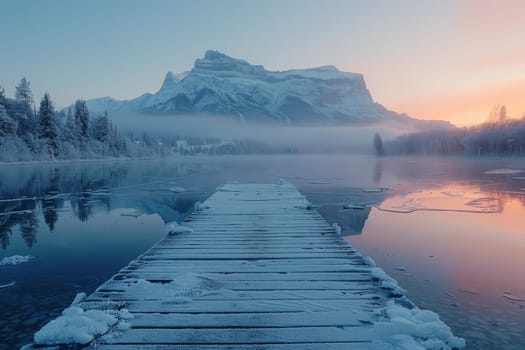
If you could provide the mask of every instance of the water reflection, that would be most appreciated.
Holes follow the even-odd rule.
[[[173,163],[159,169],[136,163],[129,164],[119,163],[105,163],[101,164],[76,164],[32,166],[6,166],[0,173],[0,241],[4,250],[8,248],[14,234],[19,233],[28,247],[33,247],[37,242],[37,233],[41,231],[40,224],[45,224],[51,233],[55,230],[61,219],[62,215],[71,214],[80,222],[86,222],[99,211],[109,212],[114,209],[134,207],[147,214],[159,214],[165,221],[180,220],[190,211],[195,201],[204,199],[213,189],[204,187],[201,194],[195,191],[184,191],[180,193],[169,191],[170,183],[182,177],[187,184],[191,180],[187,177],[193,172],[207,173],[200,164],[185,163],[179,164]]]
[[[442,318],[460,335],[466,337],[471,348],[488,349],[494,348],[525,349],[525,340],[520,330],[525,318],[525,279],[521,268],[525,265],[525,226],[523,222],[525,210],[525,190],[512,184],[508,179],[500,178],[493,181],[475,185],[443,181],[445,185],[428,187],[401,195],[391,195],[373,210],[360,236],[350,236],[346,238],[363,253],[371,256],[407,289],[411,298],[421,307],[439,311]]]
[[[383,170],[383,162],[384,161],[381,160],[377,161],[374,167],[374,183],[377,184],[381,181],[382,174]]]
[[[421,306],[438,312],[459,336],[463,336],[478,348],[525,348],[525,341],[518,333],[525,321],[524,299],[525,285],[522,268],[524,264],[525,176],[488,170],[517,166],[511,161],[474,161],[462,159],[376,158],[341,155],[295,155],[291,156],[230,157],[208,157],[169,162],[147,161],[2,166],[0,173],[0,256],[31,255],[37,257],[26,264],[1,267],[0,282],[17,281],[14,287],[0,289],[0,340],[0,350],[16,348],[30,340],[33,332],[68,306],[76,292],[90,292],[111,275],[164,236],[164,222],[180,221],[191,211],[196,201],[202,201],[214,192],[217,186],[229,181],[274,183],[283,178],[292,182],[330,223],[339,222],[347,239],[364,254],[370,256],[409,291],[409,296]]]
[[[34,172],[30,177],[19,180],[8,173],[2,173],[0,192],[0,240],[4,250],[8,247],[14,226],[19,225],[21,236],[29,248],[36,244],[39,221],[38,216],[42,216],[50,231],[54,231],[56,224],[59,219],[59,212],[66,210],[66,206],[70,206],[76,217],[82,222],[87,221],[92,214],[92,206],[96,204],[105,206],[109,209],[111,205],[111,197],[107,186],[118,184],[122,176],[123,169],[108,173],[97,169],[80,167],[66,171],[62,168],[52,167],[43,172]],[[16,184],[8,183],[8,181],[16,181]]]

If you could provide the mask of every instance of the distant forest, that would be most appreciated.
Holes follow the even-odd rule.
[[[177,154],[185,155],[208,154],[242,154],[295,152],[294,149],[276,149],[255,140],[245,139],[234,140],[227,142],[214,138],[200,138],[177,135],[166,137],[154,137],[146,133],[135,135],[131,133],[124,135],[120,133],[109,118],[107,112],[95,115],[89,111],[85,101],[78,99],[72,107],[57,111],[50,95],[46,93],[36,107],[29,81],[24,76],[16,87],[15,98],[7,98],[4,89],[0,86],[0,162],[27,161],[44,161],[82,159],[121,158],[148,158],[164,157]]]
[[[49,94],[45,94],[40,101],[37,108],[34,102],[30,84],[26,78],[22,78],[17,86],[14,99],[6,97],[4,89],[0,87],[0,161],[16,161],[78,159],[88,159],[110,157],[137,157],[148,156],[154,153],[152,149],[144,146],[142,142],[136,142],[129,136],[122,136],[105,113],[100,115],[91,115],[84,100],[77,100],[72,108],[62,111],[57,111]]]
[[[449,129],[403,135],[393,140],[388,141],[383,144],[384,153],[388,155],[453,155],[476,156],[525,156],[525,115],[520,119],[511,119],[507,115],[505,106],[496,106],[490,114],[487,122],[473,127]]]

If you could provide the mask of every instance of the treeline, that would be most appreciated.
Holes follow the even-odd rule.
[[[503,105],[496,114],[492,113],[487,122],[473,127],[408,134],[384,143],[384,152],[388,155],[454,155],[477,156],[525,156],[525,116],[520,119],[510,119],[506,115]]]
[[[149,156],[153,151],[135,142],[127,136],[122,136],[105,113],[101,115],[91,115],[84,100],[77,100],[73,107],[65,111],[57,111],[49,94],[45,94],[40,101],[37,109],[33,99],[30,83],[26,78],[22,78],[17,86],[14,99],[6,97],[4,90],[0,87],[0,161],[20,161],[74,159],[88,159],[110,157],[134,157]]]

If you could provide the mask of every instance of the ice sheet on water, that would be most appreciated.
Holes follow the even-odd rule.
[[[6,257],[0,260],[0,266],[7,265],[16,265],[28,262],[29,260],[34,258],[33,256],[29,256],[13,255],[14,256]]]
[[[496,213],[500,212],[502,208],[501,199],[493,196],[489,193],[480,192],[478,188],[470,187],[458,187],[449,186],[442,188],[438,188],[434,190],[427,190],[389,198],[376,207],[378,210],[397,213],[410,213],[418,211],[437,211],[456,212],[479,213]]]

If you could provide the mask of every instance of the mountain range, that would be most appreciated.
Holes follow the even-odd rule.
[[[119,100],[109,97],[98,98],[86,101],[90,110],[96,112],[139,112],[147,114],[170,114],[175,115],[208,114],[228,115],[243,121],[261,121],[295,125],[367,125],[385,122],[391,122],[420,129],[450,128],[452,124],[442,121],[424,121],[391,111],[373,100],[362,74],[339,71],[335,66],[324,66],[307,69],[294,69],[283,71],[270,71],[259,65],[253,65],[244,60],[230,57],[218,51],[208,50],[203,57],[196,60],[193,68],[189,71],[177,74],[171,72],[167,73],[160,89],[155,93],[147,93],[129,100]]]

